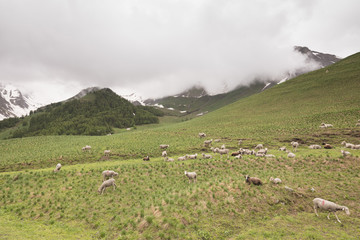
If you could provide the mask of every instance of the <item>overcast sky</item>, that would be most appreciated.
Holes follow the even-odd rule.
[[[240,84],[247,84],[256,77],[263,76],[278,78],[285,72],[304,65],[303,57],[293,52],[293,45],[306,46],[313,50],[345,57],[360,51],[360,0],[329,1],[325,0],[247,0],[116,0],[112,1],[70,0],[0,0],[0,83],[11,84],[19,88],[23,92],[30,92],[38,102],[45,103],[60,101],[71,97],[84,88],[95,86],[111,88],[119,94],[128,94],[133,92],[145,98],[176,94],[195,84],[205,86],[208,91],[213,93],[229,90]]]

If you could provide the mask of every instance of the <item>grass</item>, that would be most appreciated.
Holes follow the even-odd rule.
[[[0,141],[0,235],[4,239],[36,238],[53,239],[55,235],[65,239],[101,238],[106,239],[358,239],[360,235],[360,207],[357,203],[360,196],[360,150],[349,150],[353,156],[345,158],[340,155],[341,140],[359,144],[360,129],[354,126],[360,116],[360,63],[360,53],[329,67],[297,78],[193,120],[181,122],[172,117],[164,118],[160,124],[128,130],[117,130],[115,135],[98,137],[80,136],[44,136]],[[232,152],[238,149],[237,141],[243,138],[243,148],[252,148],[262,142],[276,158],[270,159],[247,156],[239,160],[217,156],[209,161],[200,159],[169,163],[160,158],[159,144],[169,144],[168,154],[175,159],[179,156],[210,151],[198,136],[198,132],[207,132],[207,139],[222,139],[213,146],[226,145]],[[343,224],[337,223],[333,215],[329,221],[323,211],[318,218],[313,212],[311,201],[316,197],[321,197],[349,207],[351,215],[338,214]],[[102,196],[96,191],[101,182],[101,172],[107,168],[119,172],[116,191],[108,188]],[[294,159],[287,159],[286,153],[276,150],[281,146],[289,147],[292,140],[300,141],[300,146]],[[266,183],[262,186],[250,186],[244,183],[245,174],[261,178]],[[184,171],[197,171],[198,179],[197,184],[190,184],[184,175]],[[335,148],[315,150],[308,149],[307,145],[329,143]],[[271,176],[283,179],[283,185],[271,185],[268,180]],[[320,122],[333,123],[334,129],[319,129]],[[52,172],[57,162],[62,162],[63,168],[57,174]],[[92,145],[92,152],[82,152],[81,148],[86,145]],[[112,155],[108,158],[103,156],[104,149],[111,149]],[[287,192],[284,185],[294,188],[295,193]],[[142,157],[150,155],[150,162],[143,162]]]

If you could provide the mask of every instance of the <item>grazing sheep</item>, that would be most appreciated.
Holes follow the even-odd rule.
[[[325,144],[324,147],[326,149],[332,149],[332,146],[329,144]]]
[[[174,160],[175,159],[166,157],[165,156],[164,161],[169,162],[174,162]]]
[[[350,148],[353,149],[360,149],[360,145],[354,145]]]
[[[265,157],[265,154],[264,153],[260,153],[258,152],[254,155],[257,157]]]
[[[220,139],[215,139],[214,142],[220,142],[222,140]]]
[[[351,154],[351,153],[347,151],[341,150],[341,152],[344,157],[352,155]]]
[[[342,145],[346,148],[351,148],[355,145],[354,144],[345,142],[344,140],[341,144]]]
[[[226,148],[224,143],[220,148],[221,149],[225,149]]]
[[[263,144],[259,144],[254,148],[257,149],[263,149]]]
[[[286,151],[286,147],[284,146],[282,147],[281,148],[280,146],[279,151]]]
[[[222,158],[222,155],[227,154],[228,158],[229,156],[229,149],[218,149],[217,151],[221,156]]]
[[[205,147],[209,147],[211,144],[213,140],[213,139],[209,140],[204,141],[204,145]]]
[[[240,150],[236,152],[232,152],[231,155],[232,156],[236,156],[241,154],[242,152]]]
[[[295,154],[291,152],[289,152],[287,156],[289,157],[287,158],[295,158]]]
[[[196,159],[197,157],[197,152],[196,154],[190,155],[186,155],[186,158],[189,159]]]
[[[319,145],[311,145],[310,144],[309,149],[321,149],[321,146]]]
[[[244,149],[240,149],[241,152],[245,155],[254,155],[255,153],[255,151],[254,150]]]
[[[58,163],[53,171],[56,172],[60,171],[60,170],[62,166],[60,163]]]
[[[116,180],[112,178],[110,179],[109,179],[103,182],[99,188],[98,189],[99,194],[103,194],[103,193],[107,187],[113,186],[113,187],[115,191],[116,186],[115,181]]]
[[[275,158],[276,156],[272,154],[266,154],[265,157],[268,158]]]
[[[260,149],[257,153],[257,154],[261,154],[266,155],[268,150],[267,148],[263,149]]]
[[[203,159],[212,159],[212,155],[202,153]]]
[[[180,156],[182,157],[178,157],[178,161],[185,161],[186,160],[186,156]]]
[[[336,211],[346,211],[344,212],[348,215],[350,215],[350,213],[348,207],[344,206],[341,206],[333,202],[319,198],[315,198],[314,200],[313,198],[314,210],[316,215],[319,216],[317,212],[317,208],[322,209],[326,211],[329,211],[329,213],[327,217],[330,221],[330,213],[333,212],[338,222],[341,223],[341,222],[336,214]]]
[[[167,156],[167,152],[165,151],[162,152],[162,157],[166,157]]]
[[[150,161],[150,157],[148,156],[147,156],[142,159],[145,161]]]
[[[286,188],[284,189],[290,192],[294,192],[295,191],[291,188],[287,186],[283,187]]]
[[[104,150],[104,156],[109,156],[111,152],[110,150]]]
[[[197,178],[197,176],[196,172],[189,172],[185,171],[185,174],[188,178],[189,180],[189,182],[190,184],[192,179],[194,181],[192,182],[196,182]]]
[[[320,128],[324,128],[333,127],[333,126],[334,125],[330,124],[321,123]]]
[[[119,176],[118,175],[118,173],[112,170],[106,170],[102,172],[103,180],[104,182],[107,178]]]
[[[200,138],[206,137],[206,134],[204,133],[200,133],[198,134]]]
[[[360,122],[357,122],[359,123],[356,123],[355,127],[356,125],[356,127],[360,126]]]
[[[293,148],[293,149],[296,153],[297,148],[299,145],[299,143],[294,141],[292,141],[291,144]],[[295,149],[296,150],[294,150],[294,149]]]
[[[240,155],[236,155],[235,158],[236,159],[242,159],[242,155],[238,154]]]
[[[90,151],[91,150],[91,146],[87,145],[81,149],[83,150],[81,151]]]
[[[270,181],[274,183],[275,184],[283,183],[282,182],[280,178],[276,178],[270,177]]]
[[[246,182],[247,183],[250,185],[251,185],[251,183],[255,185],[262,185],[262,181],[258,178],[254,177],[251,177],[248,175],[245,176]]]
[[[162,144],[158,146],[161,148],[159,149],[167,149],[169,146],[170,145]]]

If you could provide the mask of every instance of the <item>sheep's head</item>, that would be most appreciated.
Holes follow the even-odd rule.
[[[185,175],[187,175],[187,171],[185,171]]]
[[[271,176],[269,180],[272,181],[275,179],[272,177]]]
[[[342,210],[345,211],[346,214],[349,215],[350,215],[350,211],[349,211],[348,207],[346,207],[344,206]]]
[[[245,176],[246,182],[250,181],[249,180],[250,176],[248,175]]]
[[[118,176],[118,173],[116,172],[114,172],[113,176]]]

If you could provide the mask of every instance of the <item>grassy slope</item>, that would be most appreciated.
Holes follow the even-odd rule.
[[[191,121],[123,132],[112,136],[94,137],[66,136],[26,138],[0,141],[1,163],[0,186],[0,222],[5,222],[9,215],[38,223],[51,221],[72,226],[87,226],[88,235],[113,239],[121,238],[138,239],[168,238],[235,239],[357,239],[360,235],[360,208],[356,202],[359,198],[360,168],[359,150],[350,150],[355,157],[347,158],[339,157],[340,143],[343,139],[359,144],[359,130],[354,128],[360,109],[360,53],[327,68],[329,72],[324,69],[305,75]],[[273,160],[249,157],[239,160],[214,159],[169,163],[162,162],[160,158],[152,158],[151,162],[143,163],[139,158],[145,155],[159,156],[161,152],[157,145],[164,143],[171,144],[168,152],[172,158],[187,153],[206,151],[202,146],[203,139],[197,138],[197,132],[206,132],[210,138],[221,138],[219,145],[224,143],[233,150],[237,149],[236,139],[243,138],[245,147],[253,147],[259,142],[264,143],[277,158]],[[338,213],[343,225],[328,220],[323,212],[318,219],[312,212],[311,201],[315,197],[322,197],[349,206],[352,216]],[[106,169],[114,169],[120,173],[117,191],[109,190],[101,197],[95,191],[101,182],[99,173]],[[295,160],[287,159],[286,154],[276,150],[278,146],[287,145],[293,139],[299,139],[302,144]],[[248,186],[244,184],[244,173],[259,177],[267,183],[261,187]],[[284,184],[292,187],[296,193],[288,193],[280,186],[273,186],[266,180],[271,176],[283,178]],[[324,142],[332,143],[337,148],[330,150],[308,150],[305,145]],[[196,170],[199,176],[197,184],[188,184],[182,172]],[[51,172],[58,160],[65,165],[59,175]],[[318,127],[322,121],[334,124],[335,128],[325,130]],[[109,161],[102,157],[103,150],[110,148],[113,153]],[[92,153],[84,153],[79,150],[87,143],[93,147]],[[18,172],[7,172],[12,170],[45,168]],[[79,232],[68,238],[78,238],[83,233]],[[308,189],[312,187],[316,189],[315,194]],[[18,180],[12,180],[18,174]]]

